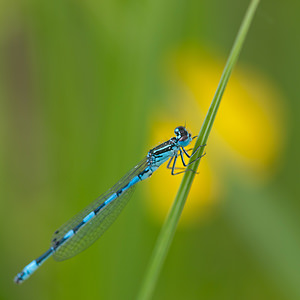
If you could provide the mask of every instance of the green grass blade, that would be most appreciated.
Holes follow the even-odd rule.
[[[195,174],[194,172],[186,172],[184,176],[173,204],[165,222],[162,228],[157,241],[147,270],[138,295],[137,300],[143,300],[150,299],[152,295],[159,275],[171,243],[186,200],[190,190]],[[244,42],[250,25],[259,2],[259,0],[252,0],[248,8],[230,53],[215,94],[212,101],[202,126],[195,144],[194,151],[201,145],[206,145],[212,127],[221,101],[222,96],[233,68],[237,60]],[[193,156],[192,161],[202,155],[204,150],[204,146]],[[195,171],[196,171],[201,160],[199,160],[190,166],[190,168]]]

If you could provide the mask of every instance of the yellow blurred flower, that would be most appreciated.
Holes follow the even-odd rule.
[[[285,111],[282,99],[279,92],[273,83],[257,70],[246,66],[238,66],[233,73],[225,92],[215,123],[208,141],[207,154],[201,161],[199,169],[200,174],[196,176],[183,213],[181,224],[187,226],[204,219],[215,211],[213,208],[219,200],[220,191],[224,189],[221,176],[217,176],[220,167],[224,161],[232,168],[238,168],[247,177],[253,179],[257,182],[262,182],[272,174],[275,163],[284,144],[284,128]],[[187,123],[187,127],[194,135],[198,133],[219,81],[225,63],[216,56],[211,56],[198,49],[188,49],[180,52],[173,56],[169,65],[171,81],[171,100],[168,107],[162,108],[156,113],[152,125],[152,135],[151,140],[154,145],[173,135],[174,127]],[[162,167],[151,179],[148,185],[149,203],[149,209],[157,220],[162,221],[170,207],[174,198],[182,177],[181,175],[171,176],[170,171]]]

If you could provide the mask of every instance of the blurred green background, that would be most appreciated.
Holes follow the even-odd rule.
[[[248,2],[235,0],[175,1],[77,1],[71,0],[49,1],[0,1],[0,196],[1,202],[0,299],[135,299],[162,221],[154,216],[166,202],[158,197],[176,189],[178,185],[168,173],[157,185],[151,186],[151,179],[139,186],[129,204],[107,233],[88,250],[68,261],[57,263],[51,259],[22,286],[16,286],[12,279],[24,266],[48,249],[52,233],[69,218],[110,187],[148,152],[149,148],[173,135],[173,124],[193,124],[193,134],[199,132],[208,104],[203,105],[202,113],[188,111],[190,101],[199,106],[204,98],[209,104]],[[222,144],[214,132],[208,144],[206,161],[216,166],[211,167],[217,180],[211,182],[209,213],[193,215],[193,222],[180,224],[155,291],[154,299],[300,299],[300,227],[299,180],[299,77],[300,63],[299,20],[300,1],[284,1],[261,1],[234,75],[237,80],[244,76],[243,86],[253,82],[250,77],[259,78],[248,90],[254,93],[239,111],[226,107],[225,97],[217,116]],[[226,96],[242,104],[245,97],[232,81],[232,92],[226,90]],[[265,108],[258,119],[257,109],[249,109],[256,99],[266,99]],[[249,134],[235,132],[248,117]],[[251,138],[251,144],[245,146],[254,157],[247,156],[239,146]],[[197,91],[205,85],[209,90],[209,97],[201,97]],[[192,195],[196,203],[202,199],[201,190]],[[206,83],[197,80],[201,71],[203,79],[217,78]],[[202,71],[200,60],[209,63]],[[243,120],[231,122],[238,114]],[[263,120],[270,120],[268,130]],[[261,156],[266,158],[256,167]],[[188,61],[191,67],[183,71]],[[160,130],[169,124],[170,130]],[[266,91],[266,98],[259,91]],[[213,67],[218,60],[218,69]]]

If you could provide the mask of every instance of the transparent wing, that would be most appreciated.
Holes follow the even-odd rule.
[[[58,261],[65,260],[74,256],[87,248],[97,240],[108,228],[115,220],[127,203],[134,190],[135,186],[132,186],[118,197],[105,206],[103,208],[98,214],[81,228],[68,240],[57,249],[53,255],[54,259]],[[121,188],[125,186],[147,166],[147,157],[146,157],[122,178],[110,189],[95,200],[56,231],[53,236],[52,242],[52,246],[55,246],[56,241],[59,241],[67,232],[75,227],[82,221],[84,217],[101,205],[104,202],[113,194]]]

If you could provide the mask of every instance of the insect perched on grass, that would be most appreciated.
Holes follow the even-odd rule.
[[[174,131],[176,136],[150,150],[145,158],[139,163],[122,178],[110,189],[105,193],[99,197],[82,211],[72,218],[55,232],[51,242],[51,246],[46,252],[26,266],[13,280],[17,283],[21,283],[25,280],[44,262],[52,255],[56,261],[62,261],[74,256],[87,248],[98,239],[113,222],[127,203],[137,183],[151,176],[162,164],[168,160],[167,168],[171,169],[171,174],[174,175],[193,170],[186,168],[182,171],[175,173],[176,161],[179,155],[185,168],[189,165],[184,162],[184,155],[189,158],[193,156],[188,154],[185,147],[189,145],[194,137],[192,138],[190,133],[182,126],[178,126]]]

